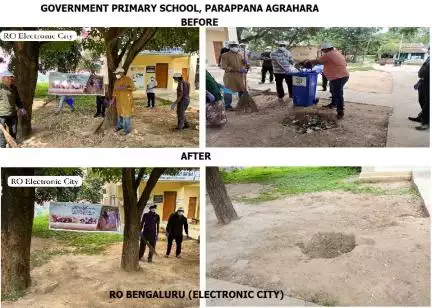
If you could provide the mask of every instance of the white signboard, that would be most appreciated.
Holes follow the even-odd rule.
[[[293,77],[293,85],[295,86],[299,86],[306,87],[307,85],[307,79],[306,77],[294,76]]]

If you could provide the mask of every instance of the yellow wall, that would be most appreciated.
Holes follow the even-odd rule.
[[[167,89],[175,90],[177,86],[172,77],[174,73],[182,73],[183,67],[188,69],[189,81],[192,87],[195,81],[195,74],[196,56],[190,56],[178,57],[167,55],[144,55],[140,54],[135,58],[130,67],[127,74],[131,77],[134,72],[144,72],[145,74],[144,80],[146,84],[150,77],[155,75],[154,73],[145,73],[145,69],[147,65],[148,66],[156,66],[156,63],[168,63],[168,78]]]
[[[213,29],[211,28],[207,28],[206,33],[206,62],[207,66],[216,66],[217,64],[214,51],[214,47],[213,42],[215,41],[219,41],[223,43],[224,41],[228,41],[228,35],[227,28],[223,28],[223,30],[221,30],[222,28]]]
[[[196,219],[199,219],[200,208],[199,199],[199,184],[195,182],[184,182],[180,181],[176,182],[164,182],[162,181],[157,183],[151,194],[149,202],[153,203],[153,195],[163,195],[167,191],[175,191],[177,194],[177,200],[176,208],[183,207],[185,211],[186,218],[188,214],[189,197],[197,197],[196,209],[195,216]],[[123,200],[123,196],[121,184],[109,184],[105,186],[106,192],[112,193],[115,191],[117,202],[117,204],[120,208],[120,212],[122,217],[124,217]],[[160,216],[162,220],[163,217],[163,203],[157,203],[157,212]],[[144,189],[146,182],[142,182],[138,190],[140,194]]]

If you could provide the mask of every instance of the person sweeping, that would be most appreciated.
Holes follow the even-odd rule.
[[[115,81],[114,86],[113,96],[115,99],[118,117],[117,126],[114,131],[117,132],[123,130],[122,135],[127,135],[131,132],[132,120],[132,116],[134,112],[134,102],[132,92],[136,90],[134,83],[131,78],[125,75],[124,68],[118,67],[115,72],[117,81]]]
[[[223,54],[221,58],[221,68],[225,71],[223,79],[224,86],[232,91],[237,92],[239,96],[239,102],[237,107],[241,106],[245,108],[248,107],[254,111],[257,111],[257,108],[254,102],[248,94],[247,91],[247,74],[249,66],[244,57],[240,53],[239,44],[235,41],[229,41],[228,44],[230,51]]]

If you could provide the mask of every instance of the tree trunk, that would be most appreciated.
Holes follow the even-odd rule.
[[[35,90],[36,88],[38,74],[40,42],[35,42],[30,41],[26,42],[15,42],[13,45],[14,55],[16,58],[16,68],[15,66],[16,83],[20,97],[28,114],[28,117],[19,117],[18,134],[18,138],[21,140],[27,138],[31,132],[31,126],[32,108]]]
[[[34,169],[26,168],[2,168],[1,173],[1,185],[3,188],[3,193],[1,199],[1,263],[2,265],[1,278],[2,295],[20,293],[24,291],[29,287],[31,282],[30,273],[30,250],[33,220],[34,214],[35,188],[27,187],[12,188],[7,185],[7,180],[9,176],[29,176],[34,175]]]
[[[220,175],[218,167],[206,167],[206,180],[207,192],[214,209],[217,218],[219,223],[226,224],[238,218],[237,214],[228,195],[226,188]]]
[[[122,168],[122,184],[124,204],[124,213],[125,219],[124,236],[121,265],[122,269],[129,271],[135,271],[139,270],[139,242],[140,222],[144,208],[148,201],[151,193],[166,168],[153,168],[151,172],[148,180],[139,200],[137,200],[137,190],[140,185],[136,185],[135,172],[134,168]]]
[[[123,247],[122,251],[121,268],[126,271],[139,271],[139,236],[140,216],[138,215],[137,200],[137,194],[134,188],[135,176],[134,168],[122,168],[122,184],[124,204],[124,214],[125,218]]]

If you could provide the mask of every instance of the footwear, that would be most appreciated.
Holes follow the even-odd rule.
[[[338,111],[337,114],[337,119],[342,119],[344,116],[344,112],[343,111],[341,112]]]
[[[181,255],[176,255],[176,258],[182,258]]]
[[[283,97],[279,97],[278,99],[281,103],[283,101]]]
[[[117,132],[123,129],[121,128],[116,127],[115,129],[114,127],[114,132]]]
[[[225,109],[228,111],[234,111],[236,110],[232,107],[229,107]]]
[[[335,105],[331,103],[323,106],[322,107],[322,108],[331,109],[332,109],[336,106]]]
[[[190,128],[190,127],[189,123],[185,123],[184,125],[184,129]]]
[[[96,113],[94,116],[94,118],[96,118],[100,116],[100,114]]]
[[[418,117],[408,117],[409,120],[415,122],[419,122],[420,124],[422,120],[421,117],[417,116]]]
[[[262,84],[266,83],[262,81],[257,84]]]
[[[120,133],[120,135],[125,136],[129,135],[131,133],[124,131]]]
[[[326,92],[328,90],[325,88],[323,88],[320,90]]]
[[[274,82],[275,81],[270,81],[270,84],[273,84]]]
[[[165,258],[169,258],[169,255],[165,255]]]
[[[429,124],[422,124],[421,126],[415,127],[417,129],[415,130],[424,131],[429,129]]]
[[[152,259],[148,259],[148,263],[152,263]]]

